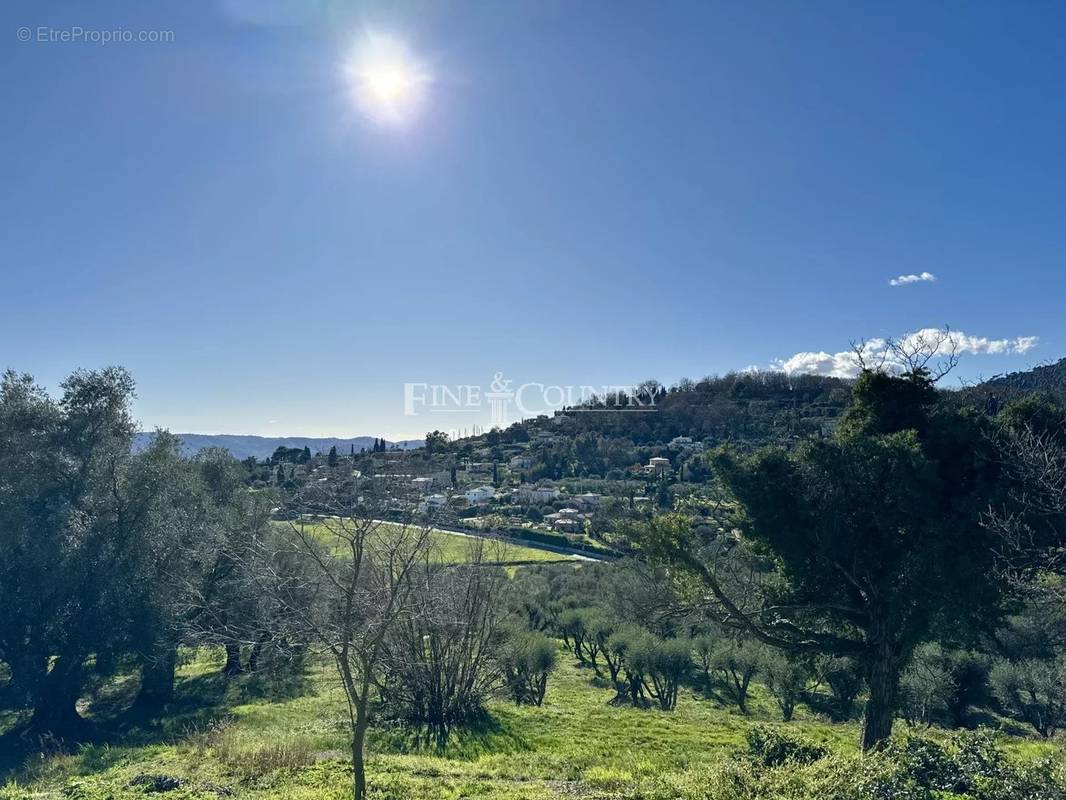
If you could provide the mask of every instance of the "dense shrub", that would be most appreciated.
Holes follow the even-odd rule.
[[[760,725],[756,725],[748,730],[746,737],[749,755],[762,765],[770,767],[779,766],[788,762],[803,764],[809,764],[826,756],[828,751],[822,747],[795,739],[775,729]]]
[[[751,730],[747,757],[694,773],[660,781],[661,788],[624,796],[659,800],[752,800],[908,800],[1066,800],[1066,768],[1062,761],[1043,760],[1024,763],[1007,757],[989,731],[969,732],[950,738],[944,744],[913,736],[893,740],[881,750],[868,753],[831,753],[815,745],[804,744],[763,726]]]

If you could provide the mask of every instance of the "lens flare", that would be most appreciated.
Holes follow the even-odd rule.
[[[345,67],[345,72],[356,106],[370,119],[384,124],[402,125],[411,122],[423,105],[431,77],[427,68],[415,58],[406,44],[393,36],[369,35],[358,44]]]

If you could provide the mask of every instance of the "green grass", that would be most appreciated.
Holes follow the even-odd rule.
[[[547,563],[574,560],[572,557],[541,549],[504,542],[495,539],[483,538],[486,545],[484,556],[485,560],[511,565],[518,565],[532,563]],[[446,563],[459,563],[468,560],[473,541],[477,539],[476,534],[465,535],[452,533],[444,530],[433,529],[430,534],[431,538],[431,546],[439,558]],[[329,538],[321,525],[309,524],[308,528],[313,534],[321,536],[324,540]],[[387,531],[391,529],[399,530],[400,526],[393,523],[381,523],[382,529]]]
[[[757,686],[748,717],[724,707],[693,689],[683,690],[675,712],[609,706],[613,691],[598,685],[592,674],[561,653],[561,667],[551,681],[543,708],[518,708],[502,700],[491,703],[491,721],[479,730],[456,734],[445,757],[419,747],[408,730],[375,729],[369,744],[369,776],[373,797],[379,800],[457,800],[462,797],[495,800],[546,800],[550,798],[655,798],[714,798],[704,776],[729,770],[733,755],[744,748],[745,734],[755,722],[780,726],[775,707]],[[344,700],[326,666],[313,670],[304,691],[272,701],[247,679],[226,683],[219,675],[221,655],[207,652],[181,667],[177,707],[160,729],[135,731],[115,743],[86,746],[72,754],[58,754],[31,760],[0,793],[2,800],[38,798],[78,798],[96,800],[145,797],[145,789],[131,784],[139,776],[167,775],[180,779],[183,786],[162,796],[179,800],[226,797],[306,800],[349,796]],[[828,724],[801,707],[786,731],[842,753],[855,753],[857,724]],[[1042,755],[1054,749],[1047,744],[1019,743],[1027,756]],[[197,706],[205,696],[213,698],[213,708]]]

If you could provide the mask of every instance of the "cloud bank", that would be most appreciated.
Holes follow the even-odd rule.
[[[972,336],[960,331],[951,331],[941,340],[943,333],[936,328],[927,328],[906,334],[897,341],[906,350],[914,350],[923,342],[941,342],[933,357],[947,357],[953,350],[957,355],[970,354],[976,355],[987,354],[998,355],[1027,353],[1038,344],[1038,336],[1023,336],[1010,339],[990,339],[986,337]],[[799,352],[788,358],[774,360],[770,368],[788,373],[803,373],[845,378],[856,378],[860,371],[859,357],[853,350],[848,350],[836,353],[818,352]],[[865,342],[862,347],[862,358],[867,364],[884,362],[888,368],[899,367],[885,339],[878,338]]]
[[[933,282],[937,280],[935,274],[926,271],[919,274],[908,274],[897,276],[889,281],[889,286],[900,286],[922,282]]]

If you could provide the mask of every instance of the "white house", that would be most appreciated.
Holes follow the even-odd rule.
[[[644,466],[643,470],[646,474],[650,474],[660,476],[665,475],[670,473],[671,467],[669,459],[662,457],[653,457],[649,459],[648,464]]]
[[[550,524],[553,530],[557,530],[567,532],[579,532],[584,528],[585,518],[577,509],[571,508],[564,508],[557,512],[545,516],[544,520]]]
[[[702,452],[704,448],[704,442],[694,441],[691,437],[685,436],[677,436],[669,442],[669,448],[681,450],[683,453],[698,452]]]
[[[560,494],[559,490],[552,487],[543,487],[528,485],[518,487],[516,494],[519,500],[526,503],[545,503],[550,502],[558,498]]]
[[[599,508],[602,501],[602,496],[596,493],[588,492],[573,498],[576,505],[583,511],[591,511]]]
[[[442,494],[431,494],[424,498],[419,505],[419,511],[423,513],[439,510],[447,506],[448,502],[448,498]]]
[[[495,490],[492,486],[485,485],[467,490],[464,494],[466,500],[472,504],[480,504],[486,502],[495,496]]]

